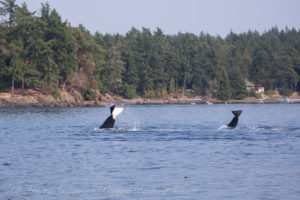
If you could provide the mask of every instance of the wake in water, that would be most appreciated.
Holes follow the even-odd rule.
[[[226,125],[223,125],[219,127],[218,130],[231,129],[233,128],[231,128]]]
[[[94,128],[93,131],[101,133],[109,133],[130,132],[138,132],[159,133],[186,133],[184,132],[194,133],[198,132],[203,133],[214,131],[211,129],[206,127],[199,127],[192,129],[186,130],[188,129],[176,128],[171,128],[147,127],[143,128],[131,127],[133,128],[127,127],[129,128],[116,128],[106,129]],[[235,132],[286,132],[295,132],[300,131],[300,127],[274,127],[262,125],[252,125],[240,126],[234,129],[231,128],[226,125],[221,125],[218,129],[213,129],[218,131]]]
[[[134,128],[127,128],[129,129],[123,128],[112,128],[108,129],[94,128],[94,131],[97,132],[104,132],[102,133],[109,132],[133,132],[140,131],[140,129]]]
[[[170,133],[186,132],[186,130],[182,129],[171,129],[165,128],[167,129],[153,128],[148,128],[144,129],[136,128],[116,128],[106,129],[94,128],[94,131],[97,132],[104,132],[102,133],[111,132],[147,132],[152,133],[150,132]],[[188,132],[199,132],[199,130],[191,130]]]
[[[300,130],[300,127],[278,127],[274,126],[270,127],[272,126],[260,125],[256,125],[258,126],[248,126],[244,128],[248,130],[259,131],[295,131]]]
[[[279,131],[277,132],[284,131],[295,131],[300,130],[300,127],[274,127],[263,125],[249,125],[247,126],[241,126],[237,128],[237,130],[242,131]],[[226,125],[223,125],[218,128],[219,132],[221,130],[226,130],[231,129],[232,131],[232,128],[231,128]]]

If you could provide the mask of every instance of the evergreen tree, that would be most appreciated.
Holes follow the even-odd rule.
[[[17,5],[15,0],[0,0],[0,91],[11,88],[13,93],[15,88],[41,88],[45,91],[54,94],[58,93],[58,88],[64,89],[66,84],[70,87],[80,90],[87,99],[94,99],[95,90],[99,90],[103,94],[109,92],[131,98],[137,95],[147,97],[163,96],[168,93],[189,91],[196,95],[209,95],[214,91],[214,96],[225,101],[231,98],[241,99],[247,96],[244,79],[263,84],[266,90],[271,89],[287,90],[291,91],[300,90],[300,61],[299,57],[300,49],[300,31],[293,28],[281,30],[275,27],[261,34],[256,31],[238,34],[230,32],[224,40],[220,37],[202,33],[198,36],[190,33],[180,33],[172,35],[166,35],[159,27],[153,32],[149,29],[144,27],[140,30],[133,27],[125,36],[117,34],[107,34],[103,35],[97,32],[93,36],[82,24],[77,27],[71,27],[67,21],[63,22],[59,14],[55,9],[51,9],[49,3],[42,4],[40,15],[29,11],[25,3],[20,6]]]
[[[221,100],[226,100],[224,101],[230,100],[232,95],[231,91],[232,91],[231,89],[229,80],[228,75],[224,67],[221,67],[217,74],[217,84],[216,88],[215,97]]]
[[[238,67],[233,67],[235,68],[231,69],[229,77],[230,83],[231,89],[232,87],[232,98],[235,99],[242,99],[248,96],[248,92],[246,88],[246,84],[241,72]]]
[[[121,54],[117,43],[116,45],[114,45],[109,49],[108,49],[106,61],[107,64],[106,69],[107,69],[106,74],[107,74],[106,81],[107,87],[112,91],[117,94],[119,93],[119,90],[122,85],[123,81],[122,80],[122,73],[123,73],[125,69],[124,67],[124,63],[121,59]]]

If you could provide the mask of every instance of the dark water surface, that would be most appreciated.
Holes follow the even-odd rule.
[[[175,105],[127,106],[124,112],[119,116],[113,130],[99,130],[98,128],[108,115],[110,108],[32,108],[0,109],[0,199],[143,199],[281,199],[300,199],[300,104],[256,104],[250,105],[236,104],[234,105]],[[233,118],[232,109],[243,109],[237,129],[227,129],[223,126]]]

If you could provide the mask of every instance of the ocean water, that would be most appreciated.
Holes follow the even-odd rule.
[[[273,199],[300,199],[300,104],[222,104],[218,105],[148,105],[126,106],[125,110],[117,119],[114,130],[102,130],[98,128],[109,115],[109,107],[93,108],[20,108],[0,109],[0,199],[139,199]],[[233,116],[230,110],[243,109],[237,129],[227,129],[225,125],[229,123]]]

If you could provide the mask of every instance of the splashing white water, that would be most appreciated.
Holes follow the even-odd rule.
[[[222,125],[222,126],[217,129],[219,130],[228,129],[231,128],[226,125]]]

